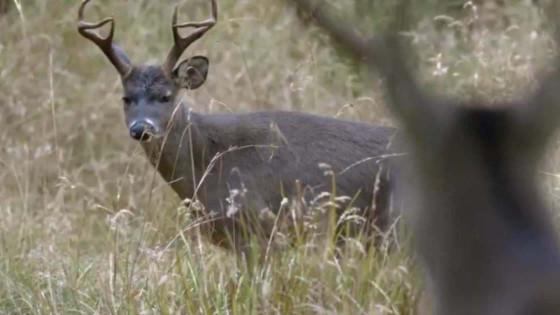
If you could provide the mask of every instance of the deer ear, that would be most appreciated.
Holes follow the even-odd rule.
[[[206,80],[207,75],[209,66],[209,62],[207,58],[203,56],[194,56],[183,61],[174,69],[172,75],[173,79],[177,85],[183,88],[190,89],[196,89],[200,87]]]

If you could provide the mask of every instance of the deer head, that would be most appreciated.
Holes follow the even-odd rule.
[[[163,65],[136,65],[132,63],[123,49],[113,43],[114,27],[114,19],[110,17],[95,23],[84,22],[84,10],[90,0],[84,0],[79,7],[78,18],[78,30],[80,34],[97,45],[113,65],[120,75],[124,92],[123,98],[125,118],[131,137],[139,141],[146,141],[153,137],[162,137],[170,124],[177,104],[177,94],[182,89],[195,89],[201,86],[206,80],[209,64],[208,58],[201,56],[194,56],[177,63],[182,54],[190,44],[200,38],[217,23],[217,5],[216,0],[211,0],[211,18],[200,22],[177,23],[177,5],[174,9],[172,21],[172,27],[174,43]],[[100,35],[95,31],[107,24],[110,24],[109,33],[105,38]],[[181,36],[179,30],[183,28],[195,28],[188,36]]]

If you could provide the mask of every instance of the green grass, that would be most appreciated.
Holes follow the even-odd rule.
[[[361,253],[358,246],[349,246],[340,260],[317,243],[299,243],[294,248],[276,253],[256,272],[248,274],[232,253],[228,253],[192,236],[189,218],[177,197],[148,164],[139,146],[130,140],[123,122],[119,78],[98,49],[78,35],[75,26],[78,1],[14,1],[8,14],[0,17],[0,160],[0,314],[414,314],[419,289],[416,268],[405,243],[388,254],[383,252]],[[279,0],[220,0],[219,23],[207,36],[190,48],[187,54],[205,54],[212,60],[208,83],[202,88],[187,95],[199,112],[247,111],[278,109],[302,111],[393,126],[376,79],[369,79],[358,65],[338,55],[326,36],[313,26],[300,24],[292,8]],[[506,13],[517,27],[466,31],[469,15],[437,29],[432,18],[420,20],[415,34],[424,81],[437,91],[466,98],[474,96],[494,100],[516,97],[533,85],[535,72],[551,54],[552,46],[544,30],[540,12],[521,1],[513,1]],[[115,39],[135,61],[162,62],[171,44],[170,25],[171,1],[93,1],[99,5],[88,11],[88,20],[114,14],[117,22]],[[558,145],[551,148],[542,176],[546,195],[556,204],[558,185]],[[208,7],[206,1],[192,0],[182,6],[181,19],[206,18]],[[387,4],[383,4],[370,18],[382,24],[387,15]],[[431,7],[426,10],[431,18],[443,13]],[[340,1],[339,6],[349,9],[350,0]]]

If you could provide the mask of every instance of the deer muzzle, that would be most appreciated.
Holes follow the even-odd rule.
[[[149,140],[156,135],[157,129],[153,123],[149,120],[141,120],[139,121],[135,121],[130,124],[129,129],[130,134],[132,138],[138,141],[144,142]]]

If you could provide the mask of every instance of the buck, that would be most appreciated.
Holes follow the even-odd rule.
[[[402,42],[397,36],[407,20],[405,14],[395,19],[391,32],[366,41],[347,23],[335,18],[331,10],[307,0],[293,0],[314,16],[314,20],[357,59],[361,60],[373,71],[377,71],[384,80],[390,108],[401,122],[408,145],[412,181],[406,181],[415,196],[415,209],[407,209],[417,251],[426,269],[434,300],[434,314],[560,314],[560,255],[558,239],[553,226],[551,216],[539,192],[536,175],[539,162],[557,127],[560,114],[560,57],[554,58],[551,72],[541,80],[536,90],[523,99],[509,103],[489,104],[481,101],[461,102],[448,98],[438,97],[421,86],[407,65]],[[402,1],[399,12],[407,12]]]
[[[196,89],[204,83],[208,74],[209,62],[205,56],[194,56],[178,62],[183,52],[216,24],[218,10],[216,0],[211,0],[211,18],[200,22],[177,23],[177,6],[173,12],[172,25],[174,43],[163,65],[134,65],[122,49],[113,43],[114,22],[112,17],[95,23],[84,22],[84,11],[89,0],[84,0],[79,7],[79,33],[97,45],[117,70],[122,80],[125,121],[132,138],[139,141],[150,161],[181,199],[198,201],[205,207],[199,219],[205,223],[201,229],[214,243],[246,254],[249,238],[256,235],[270,236],[271,226],[263,218],[263,211],[278,213],[283,199],[303,196],[307,201],[323,191],[351,197],[351,201],[343,204],[339,210],[350,207],[359,207],[367,221],[360,229],[369,235],[377,235],[376,230],[385,231],[389,225],[389,206],[390,188],[387,168],[384,161],[394,130],[390,128],[300,113],[280,111],[239,114],[202,114],[192,111],[190,105],[183,101],[180,95],[181,90]],[[104,38],[96,30],[110,23],[109,33]],[[329,165],[332,176],[326,176],[320,165]],[[183,36],[178,32],[184,28],[194,28],[190,34]],[[337,185],[332,187],[333,175]]]

